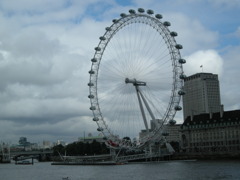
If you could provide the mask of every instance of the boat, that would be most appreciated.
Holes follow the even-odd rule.
[[[17,165],[29,165],[33,164],[33,163],[27,160],[22,160],[24,161],[18,161],[14,163]]]

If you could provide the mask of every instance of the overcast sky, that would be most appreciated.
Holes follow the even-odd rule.
[[[104,34],[106,26],[110,26],[113,18],[118,18],[120,13],[125,12],[132,8],[136,9],[140,7],[147,9],[152,9],[157,13],[163,14],[164,20],[170,21],[172,25],[170,29],[178,32],[177,42],[183,45],[182,56],[188,61],[183,70],[188,75],[200,72],[218,73],[219,77],[221,90],[221,100],[226,110],[240,109],[240,80],[239,75],[240,59],[240,0],[134,0],[130,1],[112,0],[7,0],[0,0],[0,7],[0,137],[0,141],[17,143],[21,136],[27,137],[29,142],[41,142],[45,140],[53,141],[62,140],[68,142],[74,141],[85,133],[97,134],[97,126],[92,120],[92,114],[89,109],[90,103],[87,97],[89,93],[87,84],[89,80],[88,72],[91,67],[91,59],[94,54],[94,48],[98,44],[100,36]],[[182,122],[182,112],[177,115],[178,124]],[[203,69],[199,67],[203,64]]]

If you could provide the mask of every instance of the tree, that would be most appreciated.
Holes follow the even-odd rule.
[[[63,154],[65,150],[64,146],[60,144],[61,145],[54,146],[53,149],[53,155],[55,156],[59,156],[59,152],[61,154]]]
[[[89,143],[90,142],[85,143],[81,142],[76,142],[69,144],[65,147],[61,145],[58,145],[53,147],[54,155],[57,156],[58,156],[60,152],[60,154],[65,154],[65,151],[68,156],[78,156],[89,155],[93,155],[98,154],[96,155],[103,154],[107,154],[109,153],[109,149],[106,145],[105,143],[101,143],[96,141],[97,140],[93,140],[93,142]]]

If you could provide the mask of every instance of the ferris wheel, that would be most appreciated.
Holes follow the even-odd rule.
[[[186,61],[182,59],[179,50],[182,49],[182,45],[176,43],[175,39],[177,33],[169,30],[170,22],[166,21],[162,21],[162,15],[158,14],[154,15],[153,9],[145,11],[142,7],[136,11],[131,9],[128,14],[122,13],[119,19],[114,19],[112,25],[106,28],[104,35],[100,37],[100,41],[97,47],[95,47],[95,52],[94,56],[91,60],[90,80],[88,84],[89,88],[89,97],[91,104],[90,109],[93,113],[93,119],[98,125],[97,130],[101,132],[104,136],[108,145],[113,148],[138,148],[142,147],[148,143],[161,139],[165,132],[164,128],[166,124],[173,124],[177,121],[173,120],[176,112],[182,109],[179,104],[181,96],[185,94],[182,89],[185,76],[183,71],[182,66]]]

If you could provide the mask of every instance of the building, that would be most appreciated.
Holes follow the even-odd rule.
[[[180,132],[180,128],[181,124],[176,124],[172,125],[168,124],[164,124],[163,126],[162,133],[166,134],[167,135],[163,137],[165,137],[167,142],[178,142],[178,144],[181,140]],[[150,122],[150,127],[149,131],[151,132],[152,131],[156,128],[160,128],[160,127],[163,122],[162,120],[158,119],[157,119],[155,123],[152,119]],[[139,132],[139,137],[141,138],[147,135],[147,131],[145,130],[141,130],[140,134]]]
[[[221,113],[219,112],[211,114],[207,114],[207,113],[194,116],[191,120],[190,116],[187,117],[181,127],[182,139],[182,148],[184,152],[191,153],[200,154],[198,153],[205,154],[229,154],[233,155],[235,154],[239,154],[240,150],[240,110],[235,110],[233,111],[228,111]]]
[[[63,146],[67,145],[66,142],[61,140],[57,140],[56,145],[63,145]]]
[[[168,136],[166,136],[167,143],[168,142],[178,142],[178,144],[181,140],[180,131],[181,124],[169,125],[170,124],[166,125],[164,126],[166,126],[166,130],[168,134]]]
[[[101,143],[104,143],[105,142],[104,135],[103,137],[100,133],[98,136],[92,136],[91,132],[90,134],[89,132],[88,136],[80,137],[78,138],[78,142],[88,143],[92,143],[94,141]]]
[[[19,145],[26,146],[27,146],[31,143],[29,142],[28,142],[26,137],[20,137],[19,140]]]
[[[52,148],[53,144],[52,146],[52,142],[48,141],[43,141],[42,146],[43,149],[48,149]]]
[[[221,105],[220,92],[219,84],[218,75],[210,73],[199,73],[192,75],[184,79],[184,90],[185,94],[183,97],[183,105],[184,121],[188,116],[192,117],[196,115],[209,113],[213,113],[223,111],[223,106]]]
[[[36,143],[32,143],[28,142],[26,137],[20,137],[19,140],[19,145],[16,145],[19,147],[16,149],[21,149],[25,151],[31,151],[31,150],[36,148],[37,144],[36,146]]]

